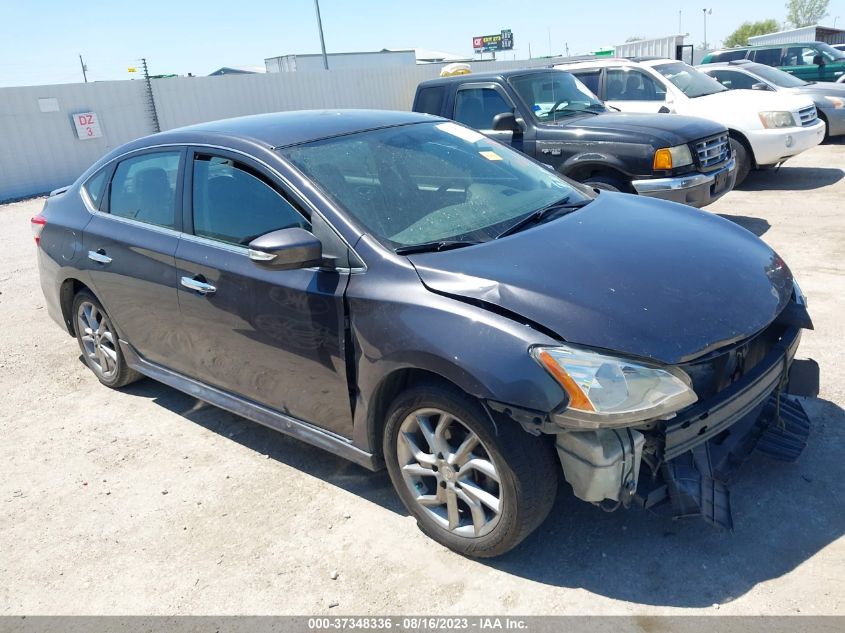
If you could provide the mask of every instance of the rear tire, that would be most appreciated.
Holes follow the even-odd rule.
[[[102,384],[111,388],[119,388],[141,379],[142,375],[128,367],[120,346],[118,335],[102,305],[94,295],[85,289],[75,295],[72,306],[74,329],[84,361]]]
[[[559,465],[550,438],[531,436],[512,420],[504,419],[494,423],[479,402],[456,389],[438,385],[421,385],[401,394],[390,407],[383,439],[383,449],[388,472],[400,499],[426,535],[457,553],[474,557],[492,557],[502,555],[516,546],[542,523],[553,506],[557,489]]]
[[[747,149],[743,143],[731,137],[730,144],[735,156],[736,164],[736,174],[735,187],[738,187],[747,177],[751,169],[750,157]]]

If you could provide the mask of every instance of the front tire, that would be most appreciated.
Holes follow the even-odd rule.
[[[738,187],[747,177],[751,169],[751,163],[749,154],[747,149],[743,143],[731,137],[729,141],[735,156],[736,164],[736,178],[734,187]]]
[[[512,420],[493,421],[478,401],[455,389],[437,385],[422,385],[399,396],[390,408],[383,440],[383,450],[390,478],[405,507],[415,518],[424,533],[453,551],[472,557],[492,557],[502,555],[516,546],[542,523],[554,505],[559,469],[553,447],[547,438],[531,436]]]
[[[622,180],[611,176],[599,175],[593,176],[582,182],[585,185],[602,191],[621,192],[629,192],[630,190]]]
[[[141,378],[141,374],[129,368],[120,347],[118,336],[104,308],[94,295],[84,290],[76,294],[73,301],[74,329],[85,363],[103,385],[112,388],[120,388]]]

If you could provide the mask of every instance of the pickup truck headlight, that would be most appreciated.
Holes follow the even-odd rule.
[[[674,168],[689,165],[693,163],[692,155],[687,145],[674,146],[674,147],[658,149],[654,154],[653,165],[653,170],[670,170]]]
[[[759,113],[759,117],[763,126],[768,129],[794,127],[797,125],[792,113],[788,111],[764,111]]]
[[[670,417],[679,410],[695,402],[697,397],[691,386],[691,380],[684,372],[676,368],[659,368],[621,358],[562,345],[553,347],[534,347],[529,351],[535,360],[543,366],[569,395],[569,406],[561,415],[568,425],[578,428],[589,428],[629,426],[645,420]]]
[[[837,109],[845,107],[845,101],[841,98],[833,96],[824,96],[825,99],[831,103],[833,107]]]

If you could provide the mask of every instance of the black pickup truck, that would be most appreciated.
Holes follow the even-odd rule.
[[[736,171],[726,128],[713,121],[695,117],[659,114],[624,114],[610,111],[584,84],[565,71],[549,69],[534,69],[466,75],[426,81],[418,86],[413,106],[414,111],[448,118],[471,127],[552,167],[563,175],[596,188],[621,191],[661,198],[700,207],[710,204],[733,188]]]

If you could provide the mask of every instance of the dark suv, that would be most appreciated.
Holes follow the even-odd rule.
[[[731,151],[727,129],[718,123],[706,119],[676,115],[670,117],[659,114],[623,114],[611,111],[579,80],[567,72],[550,69],[536,69],[487,74],[465,75],[422,82],[417,89],[412,110],[449,118],[474,128],[535,158],[570,178],[599,189],[642,194],[700,207],[710,204],[732,189],[736,179],[736,164]]]
[[[215,122],[158,134],[115,149],[68,187],[51,194],[34,223],[42,288],[49,314],[78,342],[84,360],[102,384],[116,389],[144,375],[375,470],[386,466],[399,497],[427,534],[456,551],[475,556],[502,555],[540,525],[554,504],[560,468],[578,498],[609,507],[670,507],[675,515],[701,515],[710,523],[730,527],[728,477],[756,446],[787,460],[797,456],[807,436],[807,420],[798,402],[786,396],[787,372],[809,319],[802,294],[783,260],[755,235],[724,219],[683,205],[585,188],[467,127],[440,118],[400,112],[336,111],[279,113]]]

